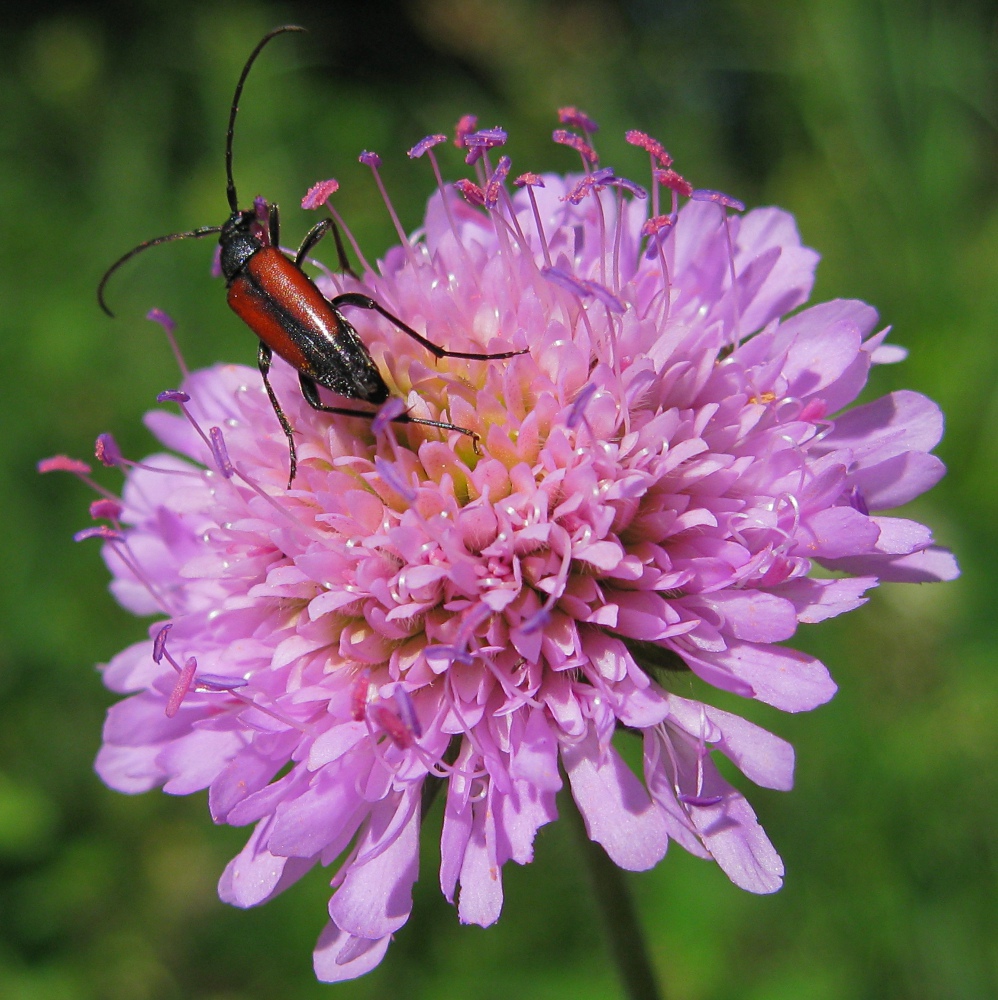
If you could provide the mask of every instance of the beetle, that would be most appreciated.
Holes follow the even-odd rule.
[[[343,270],[349,270],[338,231],[332,219],[323,219],[310,230],[292,260],[279,247],[279,214],[277,204],[269,205],[265,234],[256,211],[239,209],[232,167],[234,130],[242,90],[253,65],[262,50],[275,36],[307,29],[289,24],[272,29],[258,42],[241,70],[230,109],[225,146],[226,192],[231,215],[219,226],[208,226],[149,239],[125,253],[106,270],[97,288],[98,305],[111,317],[104,293],[108,280],[119,267],[140,252],[162,243],[219,234],[221,272],[226,280],[228,304],[259,338],[258,365],[268,397],[290,447],[289,489],[297,473],[297,456],[293,430],[268,379],[274,353],[296,368],[303,397],[315,411],[374,419],[375,413],[321,402],[319,385],[343,397],[378,405],[386,401],[391,393],[371,355],[342,310],[345,306],[375,311],[436,356],[478,360],[504,360],[525,352],[513,351],[491,354],[451,351],[433,343],[369,296],[351,291],[327,300],[301,267],[308,254],[329,231],[333,232]],[[470,436],[477,451],[479,438],[475,431],[448,422],[417,418],[403,412],[393,420],[452,430]]]

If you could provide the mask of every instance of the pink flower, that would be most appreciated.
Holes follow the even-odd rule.
[[[254,827],[246,845],[220,878],[221,898],[240,907],[264,903],[318,865],[339,864],[314,966],[320,980],[345,980],[374,968],[411,911],[423,805],[432,789],[444,791],[439,885],[463,922],[488,926],[500,916],[503,864],[530,862],[536,830],[556,818],[555,796],[566,777],[589,834],[621,868],[647,870],[663,857],[670,839],[701,858],[713,858],[738,886],[763,894],[780,888],[784,866],[745,799],[717,771],[710,752],[720,751],[759,786],[790,789],[794,752],[782,738],[689,696],[691,672],[710,685],[796,713],[827,702],[836,688],[820,661],[782,645],[798,628],[857,607],[878,580],[951,580],[956,563],[920,523],[881,514],[932,487],[944,468],[930,453],[943,432],[940,410],[917,392],[899,392],[850,409],[876,361],[898,360],[869,305],[845,299],[805,308],[818,255],[801,245],[792,217],[774,207],[732,215],[733,198],[701,191],[679,209],[680,184],[665,184],[673,211],[661,214],[656,175],[650,193],[602,168],[577,176],[533,175],[513,193],[490,161],[490,144],[469,127],[463,135],[484,205],[471,205],[450,185],[431,197],[422,233],[387,253],[379,273],[322,282],[327,293],[361,289],[436,343],[456,351],[529,351],[500,363],[433,357],[387,321],[356,309],[349,314],[395,394],[414,416],[450,421],[480,438],[418,425],[359,419],[315,413],[298,395],[296,373],[278,361],[270,375],[297,437],[299,474],[287,491],[287,445],[255,370],[227,365],[193,373],[175,394],[185,414],[152,411],[146,422],[170,452],[129,464],[121,501],[94,507],[113,519],[101,532],[117,599],[136,614],[158,616],[149,635],[103,668],[107,686],[129,696],[110,710],[96,769],[116,790],[188,793],[207,788],[214,821]],[[621,728],[643,739],[644,774],[632,773],[611,742]],[[592,146],[556,135],[591,165]],[[654,157],[661,144],[636,132]]]

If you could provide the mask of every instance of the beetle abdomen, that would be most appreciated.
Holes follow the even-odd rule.
[[[366,348],[350,324],[331,306],[308,276],[275,247],[263,247],[247,261],[245,268],[231,282],[228,292],[228,304],[265,344],[305,376],[340,395],[377,404],[389,398],[389,390]]]

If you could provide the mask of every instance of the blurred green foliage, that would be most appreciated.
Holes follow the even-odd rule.
[[[417,226],[432,177],[403,152],[426,133],[447,130],[466,110],[510,129],[514,169],[575,169],[572,156],[548,143],[556,106],[573,102],[600,120],[603,161],[641,181],[645,158],[622,142],[624,128],[640,127],[663,139],[687,177],[755,204],[777,203],[795,212],[805,241],[823,252],[815,298],[858,297],[875,304],[912,355],[905,364],[877,371],[872,392],[911,386],[940,401],[948,415],[947,479],[912,511],[958,552],[965,574],[955,585],[882,588],[864,610],[800,633],[799,643],[828,662],[842,689],[832,704],[801,718],[747,705],[745,713],[796,743],[799,785],[790,795],[748,791],[789,872],[785,889],[771,898],[752,898],[676,848],[655,871],[632,878],[659,972],[673,1000],[998,997],[996,858],[998,803],[995,587],[985,576],[996,554],[998,234],[996,203],[998,16],[993,3],[631,0],[421,0],[385,4],[134,3],[25,6],[5,27],[0,76],[0,251],[3,563],[0,597],[0,1000],[316,997],[590,998],[620,995],[565,824],[542,830],[533,866],[506,866],[506,911],[495,929],[461,927],[436,890],[434,836],[428,835],[414,915],[375,974],[333,989],[314,983],[309,952],[323,923],[328,886],[319,872],[259,911],[237,912],[216,901],[215,880],[247,831],[212,828],[202,797],[121,796],[105,789],[90,770],[108,697],[91,666],[142,635],[143,627],[110,600],[95,543],[73,545],[90,497],[72,478],[34,474],[37,459],[58,452],[87,457],[97,432],[113,430],[128,455],[152,446],[140,416],[177,373],[159,330],[141,318],[153,304],[172,313],[189,364],[254,360],[255,346],[207,272],[211,240],[154,249],[122,270],[109,291],[116,322],[98,313],[93,292],[104,267],[126,248],[154,235],[220,222],[226,213],[222,161],[225,114],[242,60],[267,27],[295,20],[313,31],[272,45],[246,87],[236,144],[236,178],[244,203],[258,191],[284,204],[284,242],[295,242],[314,220],[296,206],[315,179],[339,177],[338,203],[371,259],[393,241],[389,219],[356,154],[365,147],[383,153],[385,180],[406,227]]]

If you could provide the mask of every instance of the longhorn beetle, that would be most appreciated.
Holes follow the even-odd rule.
[[[227,303],[259,338],[258,364],[270,402],[287,439],[290,453],[289,489],[296,475],[297,459],[293,430],[269,381],[269,370],[275,352],[298,371],[301,391],[306,402],[316,411],[372,419],[375,413],[321,403],[318,385],[340,396],[381,405],[391,394],[371,355],[341,310],[347,306],[376,311],[438,358],[451,357],[477,360],[502,360],[524,352],[518,351],[489,354],[451,351],[437,346],[366,294],[347,292],[327,300],[301,267],[310,250],[332,229],[343,268],[347,269],[340,235],[332,219],[322,220],[310,230],[292,261],[279,248],[279,215],[277,205],[270,205],[266,237],[261,235],[256,211],[239,209],[232,169],[233,135],[240,97],[249,72],[262,49],[277,35],[307,30],[297,25],[284,25],[271,30],[255,46],[241,72],[230,109],[225,147],[226,190],[231,216],[222,224],[161,236],[141,243],[111,264],[97,287],[98,302],[106,314],[113,316],[105,301],[104,290],[111,275],[127,260],[152,246],[171,241],[219,234],[221,269],[228,287]],[[403,413],[393,419],[456,431],[471,437],[477,451],[478,435],[472,430],[447,422],[419,418]]]

